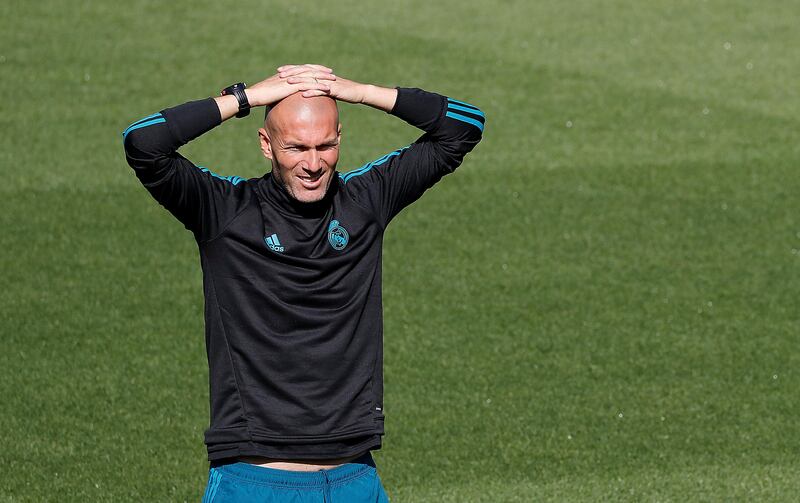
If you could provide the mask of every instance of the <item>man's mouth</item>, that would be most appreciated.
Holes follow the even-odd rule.
[[[307,174],[300,176],[296,176],[300,181],[302,186],[307,190],[315,190],[320,186],[323,175],[322,170],[318,173],[314,174]]]

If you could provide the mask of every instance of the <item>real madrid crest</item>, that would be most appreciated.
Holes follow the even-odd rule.
[[[332,220],[329,225],[328,230],[328,240],[331,246],[337,251],[345,248],[349,240],[349,236],[346,230],[339,224],[338,220]]]

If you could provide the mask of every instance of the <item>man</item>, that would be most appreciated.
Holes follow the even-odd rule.
[[[186,103],[140,119],[123,132],[126,159],[150,194],[193,233],[199,248],[203,273],[207,354],[209,366],[211,424],[205,435],[211,466],[204,501],[318,501],[365,502],[387,501],[369,451],[380,448],[383,429],[381,254],[383,231],[394,216],[457,166],[481,138],[484,114],[471,105],[417,89],[379,87],[357,83],[334,75],[331,69],[320,65],[289,65],[278,68],[279,73],[249,88],[240,83],[224,90],[222,96]],[[258,131],[262,153],[271,161],[272,171],[257,179],[223,176],[197,166],[176,152],[178,148],[235,115],[242,116],[258,105],[268,107],[264,127]],[[336,101],[364,104],[388,112],[425,131],[415,142],[345,174],[336,172],[341,135]]]

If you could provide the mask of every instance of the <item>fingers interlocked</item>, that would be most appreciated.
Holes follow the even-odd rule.
[[[337,80],[332,69],[321,65],[311,64],[304,64],[302,65],[285,65],[278,68],[278,77],[292,85],[298,85],[298,90],[303,91],[303,95],[307,97],[323,95],[327,94],[330,90],[329,82]]]
[[[322,73],[332,74],[333,70],[322,65],[312,64],[303,64],[301,65],[284,65],[278,68],[279,76],[283,78],[310,71]]]

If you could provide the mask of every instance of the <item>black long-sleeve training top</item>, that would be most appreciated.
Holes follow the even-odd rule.
[[[209,461],[245,455],[297,460],[342,458],[380,447],[384,426],[383,406],[381,260],[383,232],[391,219],[443,176],[453,171],[481,139],[485,115],[472,105],[417,89],[399,88],[396,103],[391,113],[426,132],[415,142],[345,174],[337,174],[322,202],[300,203],[290,197],[270,173],[251,179],[218,175],[187,160],[177,152],[179,147],[222,123],[217,103],[210,98],[169,108],[135,122],[123,132],[126,159],[146,190],[193,233],[199,247],[205,303],[205,329],[210,391],[210,427],[205,433]]]

